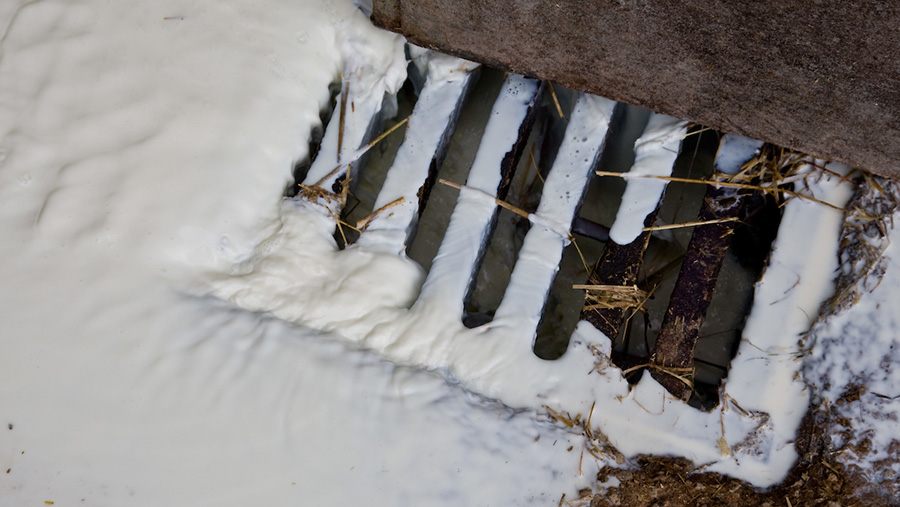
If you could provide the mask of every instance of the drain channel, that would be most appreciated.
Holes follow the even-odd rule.
[[[340,246],[404,253],[430,271],[421,298],[458,297],[460,318],[468,327],[489,326],[515,319],[522,329],[533,329],[533,350],[538,357],[551,360],[562,356],[577,320],[585,318],[613,340],[613,360],[633,383],[647,370],[672,393],[704,410],[717,404],[717,392],[736,348],[752,295],[781,216],[774,198],[689,183],[658,184],[662,197],[655,210],[650,209],[637,238],[621,245],[608,238],[624,196],[631,203],[622,178],[594,177],[594,172],[623,174],[643,156],[664,157],[674,178],[695,179],[711,176],[721,135],[696,126],[689,131],[676,121],[637,108],[614,103],[556,87],[554,97],[539,83],[490,69],[465,68],[468,76],[450,83],[427,80],[418,97],[409,83],[398,93],[398,118],[409,118],[408,132],[386,137],[368,151],[368,161],[359,155],[320,162],[315,183],[312,170],[296,172],[305,192],[320,184],[320,191],[335,197],[341,222],[334,236]],[[347,112],[347,84],[343,85],[321,144],[327,144],[335,126],[348,130],[340,137],[351,154],[374,139],[383,121],[377,107],[338,122]],[[703,201],[720,200],[727,214],[700,211]],[[491,118],[497,115],[508,117],[504,145]],[[681,132],[681,136],[666,143],[646,137],[656,132]],[[483,166],[477,158],[494,149],[501,156]],[[533,106],[515,100],[518,93],[534,95]],[[696,260],[714,249],[714,259]],[[700,226],[678,227],[688,222],[705,222]],[[732,169],[739,172],[745,160],[738,160]],[[720,151],[717,170],[726,164]],[[397,119],[385,119],[386,127],[397,124]],[[482,218],[455,218],[474,213]]]

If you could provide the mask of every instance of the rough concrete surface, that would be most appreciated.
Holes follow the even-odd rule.
[[[661,0],[374,0],[372,19],[376,24],[405,35],[412,43],[647,108],[729,132],[746,135],[889,176],[900,177],[900,1],[885,0],[847,0],[839,3],[822,0],[762,0],[757,2]]]

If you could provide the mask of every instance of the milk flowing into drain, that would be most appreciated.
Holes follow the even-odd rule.
[[[590,484],[603,456],[579,459],[583,435],[549,424],[552,413],[567,414],[605,435],[624,455],[673,453],[763,486],[778,481],[793,460],[791,439],[800,403],[780,393],[776,400],[740,392],[739,387],[767,375],[790,382],[794,334],[829,289],[802,284],[792,289],[791,330],[759,330],[772,354],[759,361],[748,350],[729,377],[732,395],[746,409],[770,414],[765,424],[732,408],[707,414],[666,398],[665,391],[647,378],[631,391],[617,368],[606,362],[610,343],[582,322],[558,362],[537,359],[530,348],[535,312],[528,322],[504,317],[479,330],[461,325],[457,297],[417,303],[424,282],[423,270],[396,252],[336,248],[334,213],[317,203],[280,197],[291,180],[291,165],[306,155],[306,139],[328,101],[327,87],[344,68],[350,83],[350,103],[363,117],[382,109],[384,97],[402,86],[405,63],[400,38],[374,30],[349,2],[306,1],[270,7],[253,3],[123,5],[92,3],[23,2],[1,8],[7,21],[0,54],[0,219],[6,240],[0,245],[0,496],[11,502],[97,505],[367,503],[371,505],[554,504],[561,494]],[[837,212],[802,200],[790,200],[780,239],[835,249]],[[336,165],[353,157],[372,125],[347,123],[339,163],[329,127],[319,158],[334,156]],[[831,264],[798,265],[802,252],[776,246],[772,264],[804,269],[804,280],[830,279]],[[565,242],[563,220],[538,211],[532,228],[554,242],[536,242],[532,249],[555,249]],[[846,197],[843,183],[833,176],[809,183],[817,197],[837,204]],[[492,204],[483,195],[463,190],[460,199],[485,213]],[[610,106],[599,98],[584,98],[600,126]],[[773,289],[754,312],[765,322],[766,305],[783,296]],[[764,442],[759,454],[742,454],[741,442]],[[722,456],[719,438],[728,442],[732,456]],[[577,196],[558,206],[564,217]],[[381,356],[343,346],[347,341]]]
[[[426,129],[452,123],[451,109],[436,113],[428,101],[430,90],[459,80],[460,75],[429,77],[413,115],[401,154],[387,181],[403,182],[405,190],[387,182],[375,206],[402,202],[395,215],[390,208],[372,221],[398,222],[389,240],[371,241],[367,237],[384,237],[380,227],[362,231],[360,242],[339,251],[332,236],[336,223],[334,210],[319,196],[284,202],[277,250],[254,261],[247,274],[215,283],[215,294],[246,309],[270,312],[281,319],[335,332],[347,340],[376,351],[393,362],[438,371],[470,391],[497,400],[511,408],[567,417],[589,426],[591,435],[602,435],[627,458],[641,454],[674,454],[764,487],[779,481],[797,459],[791,441],[807,406],[805,388],[795,381],[777,395],[725,390],[725,402],[713,412],[701,412],[667,396],[665,390],[651,378],[630,389],[620,370],[609,364],[609,340],[584,321],[578,326],[563,357],[547,362],[532,354],[532,341],[562,248],[569,240],[568,227],[603,141],[614,103],[584,94],[577,102],[560,153],[548,177],[539,209],[529,217],[532,223],[503,302],[492,322],[471,330],[461,324],[460,300],[483,242],[484,225],[498,205],[490,195],[463,186],[458,203],[460,218],[453,217],[442,250],[455,248],[467,253],[453,262],[453,270],[444,270],[440,264],[453,261],[440,253],[420,295],[421,271],[402,253],[415,215],[417,189],[428,184],[427,170],[437,145],[416,140],[425,133],[412,130],[417,121]],[[798,199],[788,202],[779,242],[798,241],[808,244],[836,245],[842,213],[817,203]],[[757,377],[792,378],[798,369],[792,358],[797,336],[811,321],[791,318],[789,326],[769,330],[763,350],[776,350],[781,359],[736,362],[728,380],[740,386]],[[813,316],[826,296],[836,258],[805,266],[803,279],[820,280],[819,284],[800,284],[791,296],[797,304],[780,306],[781,311]],[[809,195],[841,207],[853,189],[838,176],[825,174],[807,182]],[[751,158],[758,144],[725,143],[720,158]],[[770,265],[796,264],[801,251],[776,245]],[[684,123],[652,119],[650,129],[671,130],[662,139],[678,139]],[[765,322],[768,305],[778,299],[758,290],[755,306],[756,318]],[[456,288],[444,294],[432,287],[454,277]],[[345,115],[343,122],[369,124],[370,118]],[[468,72],[467,62],[458,60],[444,67]],[[472,200],[480,200],[481,219],[472,214]],[[670,141],[656,141],[656,150],[671,150]],[[475,231],[468,239],[455,239],[461,229]],[[514,130],[521,115],[511,114],[508,130]],[[509,75],[504,96],[519,77]],[[832,164],[830,170],[845,174],[848,169]],[[482,143],[481,151],[494,148],[492,143]],[[332,118],[329,129],[341,125]]]

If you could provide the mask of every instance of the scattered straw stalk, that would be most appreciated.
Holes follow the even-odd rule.
[[[835,294],[825,305],[825,314],[833,314],[848,308],[857,302],[863,293],[872,291],[879,285],[886,269],[884,254],[890,244],[889,231],[894,226],[893,217],[900,208],[900,182],[866,174],[861,177],[856,193],[848,206],[848,211],[842,228],[840,240],[840,250],[841,272],[836,282],[837,290]]]
[[[802,170],[807,166],[811,166],[817,171],[837,175],[832,171],[818,164],[808,155],[766,143],[761,149],[759,154],[746,162],[736,174],[715,173],[708,179],[700,179],[650,175],[630,175],[626,173],[603,171],[597,171],[596,175],[618,177],[626,179],[635,177],[657,179],[673,182],[708,185],[754,191],[773,196],[780,201],[786,196],[796,197],[818,203],[843,212],[844,209],[806,194],[785,187],[791,184],[803,180],[810,176]]]
[[[613,308],[626,309],[634,309],[641,312],[647,311],[643,306],[650,296],[647,292],[640,289],[635,285],[629,286],[603,285],[573,285],[573,289],[586,290],[586,296],[585,297],[586,303],[582,311],[591,311],[599,309],[609,309]]]

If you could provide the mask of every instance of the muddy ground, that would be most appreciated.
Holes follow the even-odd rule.
[[[842,452],[850,452],[855,450],[834,448],[831,444],[831,433],[843,431],[841,421],[833,416],[830,410],[821,407],[805,417],[796,445],[801,458],[784,481],[780,484],[764,491],[755,489],[745,482],[713,473],[697,473],[691,463],[682,459],[647,457],[640,460],[640,470],[620,470],[607,467],[600,471],[597,478],[602,481],[614,476],[622,483],[602,494],[594,495],[586,505],[593,507],[620,506],[634,507],[641,506],[675,507],[680,506],[704,507],[709,506],[858,506],[875,507],[900,505],[900,484],[894,481],[886,481],[880,484],[871,482],[862,471],[845,467],[837,459]],[[883,463],[886,467],[900,459],[896,452],[892,461]],[[856,393],[847,393],[851,398]]]

